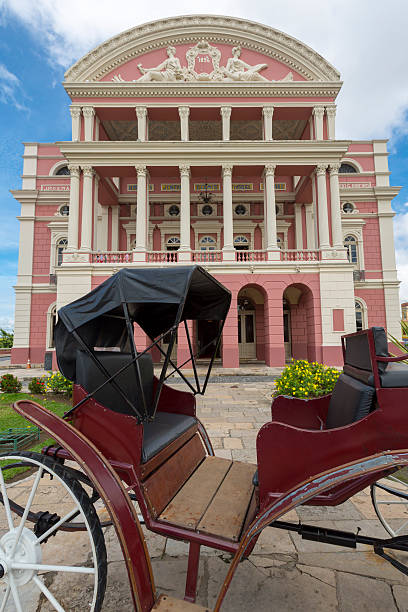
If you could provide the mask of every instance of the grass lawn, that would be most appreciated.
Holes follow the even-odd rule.
[[[30,427],[32,424],[14,411],[11,405],[18,400],[29,399],[40,404],[59,416],[62,416],[71,406],[71,402],[70,398],[60,398],[50,397],[46,395],[34,395],[27,393],[2,393],[0,396],[0,432],[9,428],[24,427]],[[54,440],[49,438],[39,442],[23,450],[29,450],[35,452],[40,452],[43,447],[53,444]],[[9,480],[19,473],[23,472],[28,468],[13,468],[4,472],[5,480]],[[0,462],[1,466],[6,462]]]

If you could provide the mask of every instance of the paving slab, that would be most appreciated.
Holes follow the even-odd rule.
[[[378,612],[391,612],[397,610],[390,586],[381,580],[374,580],[346,573],[342,573],[337,575],[337,589],[339,605],[338,609],[342,612],[370,612],[374,609]]]

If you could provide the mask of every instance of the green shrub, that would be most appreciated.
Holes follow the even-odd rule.
[[[73,396],[72,395],[72,391],[73,383],[62,375],[59,371],[51,373],[46,380],[46,385],[47,391],[63,394],[69,397]]]
[[[28,385],[28,389],[30,393],[37,394],[45,394],[47,390],[47,377],[42,376],[44,377],[36,377],[32,378]]]
[[[319,397],[331,393],[339,376],[339,372],[334,368],[327,367],[316,362],[311,363],[305,360],[296,360],[286,367],[279,378],[276,379],[275,384],[274,396],[283,395],[304,398]]]
[[[1,391],[8,393],[15,393],[21,391],[22,383],[16,377],[11,374],[4,374],[0,379],[0,387]]]

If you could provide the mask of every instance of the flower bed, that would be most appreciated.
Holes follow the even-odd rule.
[[[319,397],[331,393],[336,383],[339,373],[335,368],[325,366],[316,362],[309,362],[305,360],[296,360],[286,367],[279,378],[276,379],[275,384],[274,396],[282,395],[300,398],[306,398]]]

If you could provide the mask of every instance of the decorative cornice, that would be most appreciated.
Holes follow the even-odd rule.
[[[297,81],[281,83],[266,82],[258,83],[210,83],[206,82],[200,83],[127,83],[120,84],[108,81],[97,83],[82,83],[76,84],[64,83],[65,90],[71,98],[81,98],[140,97],[154,98],[161,97],[255,97],[326,97],[335,98],[339,93],[342,83],[324,82],[306,82]]]
[[[326,80],[339,81],[340,77],[338,71],[321,56],[305,44],[286,34],[262,24],[232,17],[205,15],[192,15],[175,17],[156,21],[141,25],[121,33],[106,41],[84,56],[65,73],[66,82],[98,81],[121,64],[150,51],[164,47],[168,44],[196,44],[204,35],[210,43],[222,43],[241,46],[273,58],[285,64],[289,69],[294,70],[308,80]]]

